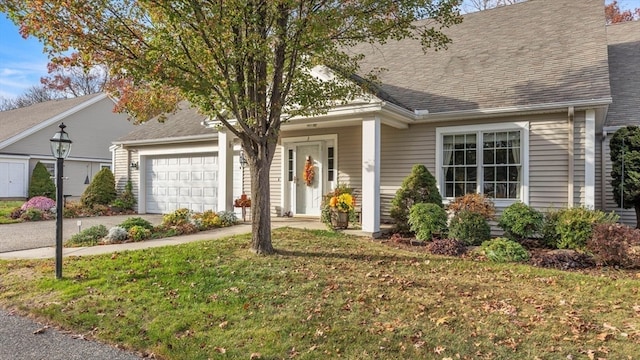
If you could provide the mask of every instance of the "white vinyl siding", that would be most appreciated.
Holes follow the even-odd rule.
[[[567,206],[568,192],[568,131],[566,114],[553,116],[541,116],[540,120],[530,122],[529,159],[530,181],[530,205],[540,210],[546,210],[550,208],[561,208]]]

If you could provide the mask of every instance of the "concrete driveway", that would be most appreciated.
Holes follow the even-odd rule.
[[[13,224],[0,224],[0,253],[6,252],[55,246],[56,220],[25,222]],[[108,229],[121,223],[126,219],[130,217],[141,217],[149,221],[155,225],[159,225],[162,221],[162,215],[135,215],[128,215],[92,217],[69,219],[63,219],[63,240],[65,241],[81,230],[93,226],[102,224]]]

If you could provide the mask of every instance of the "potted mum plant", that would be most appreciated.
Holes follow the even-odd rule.
[[[352,194],[352,189],[343,184],[337,187],[331,192],[324,196],[321,215],[321,219],[326,225],[332,229],[345,229],[348,227],[350,218],[354,215],[355,200]]]

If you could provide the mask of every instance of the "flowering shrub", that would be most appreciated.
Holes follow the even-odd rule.
[[[202,213],[196,213],[192,217],[196,227],[200,230],[205,230],[222,227],[222,221],[218,215],[210,209]]]
[[[25,211],[25,210],[33,208],[43,211],[48,211],[56,206],[56,202],[48,197],[41,196],[37,196],[30,199],[21,206],[21,210]]]

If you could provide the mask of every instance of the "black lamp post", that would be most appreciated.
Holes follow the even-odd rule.
[[[50,139],[51,150],[53,155],[57,160],[56,167],[56,259],[55,270],[57,279],[62,279],[62,256],[63,212],[63,173],[64,159],[69,156],[72,141],[64,130],[66,126],[62,122],[59,126],[60,130]]]

